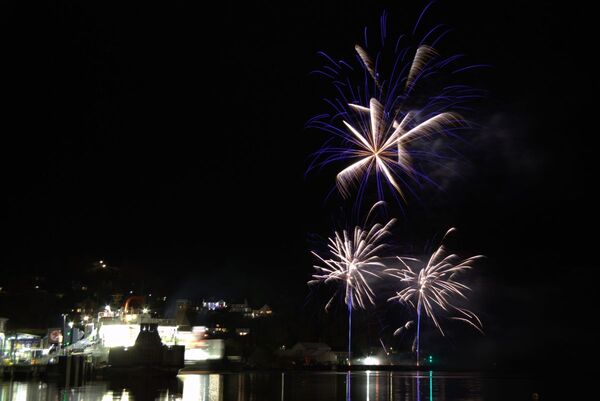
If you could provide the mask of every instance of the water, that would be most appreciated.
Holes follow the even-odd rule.
[[[372,371],[348,373],[342,372],[294,372],[278,373],[268,372],[201,374],[182,375],[172,380],[141,379],[124,382],[92,382],[80,387],[68,389],[58,388],[55,383],[33,382],[0,382],[0,401],[156,401],[349,401],[454,401],[533,400],[532,393],[544,393],[533,379],[514,377],[493,377],[475,373],[461,374],[438,372],[394,372]]]

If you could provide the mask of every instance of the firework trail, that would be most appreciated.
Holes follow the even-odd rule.
[[[428,262],[423,266],[417,259],[398,257],[403,267],[399,269],[385,269],[385,273],[396,278],[406,287],[396,293],[389,301],[399,301],[414,308],[417,313],[417,330],[415,342],[417,364],[419,364],[421,311],[425,310],[425,316],[431,319],[442,335],[444,335],[438,316],[438,312],[449,314],[457,313],[449,319],[463,321],[482,333],[482,323],[476,314],[467,309],[458,306],[454,303],[456,298],[467,300],[466,292],[471,289],[458,280],[458,275],[472,268],[474,263],[484,257],[479,255],[464,259],[455,254],[450,254],[441,240],[442,244],[431,256]],[[411,321],[399,329],[393,334],[399,334],[402,330],[410,328]],[[452,228],[445,234],[444,239],[456,229]],[[411,267],[411,264],[422,265],[417,267]]]
[[[351,358],[351,339],[352,309],[357,308],[365,309],[368,304],[374,304],[375,293],[369,284],[369,280],[381,278],[381,272],[385,267],[381,260],[380,254],[386,247],[385,238],[389,233],[390,227],[395,223],[395,219],[390,219],[386,224],[376,223],[365,228],[356,226],[351,233],[345,230],[335,232],[333,236],[328,239],[328,255],[324,257],[313,251],[312,254],[320,261],[320,265],[313,266],[316,270],[308,284],[332,283],[340,285],[324,307],[327,311],[339,291],[344,291],[344,301],[348,308],[348,320],[349,324],[348,341],[349,362]],[[371,209],[366,219],[367,224],[371,213],[384,202],[377,202]]]
[[[309,120],[306,127],[322,130],[333,135],[316,154],[309,170],[330,164],[344,161],[348,163],[336,176],[336,186],[343,197],[349,197],[356,188],[358,204],[363,197],[369,178],[374,177],[378,199],[384,199],[385,184],[398,201],[406,202],[406,189],[414,194],[411,185],[428,183],[437,186],[422,170],[422,164],[444,165],[446,157],[420,144],[436,134],[456,136],[456,132],[469,126],[457,112],[466,109],[465,103],[482,96],[481,92],[464,85],[447,83],[432,92],[430,82],[438,82],[441,76],[456,73],[466,69],[451,67],[462,55],[443,57],[433,48],[449,32],[440,25],[429,31],[416,45],[405,47],[400,46],[406,38],[402,36],[397,41],[389,40],[387,32],[387,17],[384,12],[380,24],[380,47],[370,56],[368,48],[368,36],[365,28],[364,46],[355,44],[356,62],[337,61],[324,53],[320,53],[326,60],[325,67],[314,72],[331,80],[336,92],[335,98],[325,100],[333,110],[333,114],[321,114]]]

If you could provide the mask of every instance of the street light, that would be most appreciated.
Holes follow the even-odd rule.
[[[69,315],[64,313],[60,315],[63,317],[63,327],[61,339],[61,348],[64,348],[66,335],[66,317]]]

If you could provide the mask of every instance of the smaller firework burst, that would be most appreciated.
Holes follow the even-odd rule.
[[[419,361],[419,347],[421,312],[424,308],[425,315],[431,319],[442,335],[444,334],[439,318],[438,313],[448,314],[450,319],[462,321],[482,332],[482,323],[475,313],[465,308],[456,305],[456,299],[467,300],[466,292],[471,289],[458,280],[458,275],[472,268],[474,263],[484,256],[479,255],[464,259],[455,254],[450,254],[443,244],[432,254],[425,267],[416,259],[397,257],[403,267],[399,269],[385,269],[386,273],[398,279],[406,287],[395,293],[388,301],[399,301],[414,308],[417,313],[417,332],[415,342],[417,361]],[[452,227],[446,234],[444,238],[456,230]],[[395,332],[400,333],[402,328]]]
[[[315,265],[316,272],[308,283],[310,285],[322,283],[334,283],[340,285],[325,306],[326,311],[336,296],[342,289],[345,293],[345,301],[348,311],[348,363],[351,364],[352,310],[357,307],[365,309],[368,304],[375,304],[375,293],[369,282],[374,279],[378,279],[385,266],[381,260],[380,253],[386,246],[384,239],[389,234],[389,230],[396,220],[391,218],[386,224],[376,223],[367,228],[356,226],[351,234],[345,230],[335,232],[333,236],[328,239],[329,256],[324,257],[313,251],[312,253],[319,259],[322,265]],[[374,209],[384,203],[380,201],[373,206],[366,218],[366,223]]]
[[[343,289],[345,293],[345,303],[351,308],[359,307],[364,309],[368,304],[373,304],[375,295],[374,291],[369,283],[370,280],[380,278],[380,273],[385,267],[379,255],[386,246],[384,239],[389,234],[389,230],[396,220],[391,218],[386,224],[376,223],[366,228],[356,226],[352,232],[345,230],[335,232],[333,236],[328,239],[329,256],[324,257],[313,251],[313,255],[318,258],[322,265],[315,265],[316,272],[308,283],[310,285],[321,283],[338,283],[340,287],[326,304],[325,309],[328,309],[339,290]],[[371,209],[370,215],[373,210],[383,203],[378,201]]]

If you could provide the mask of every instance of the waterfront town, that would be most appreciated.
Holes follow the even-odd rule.
[[[41,277],[34,277],[30,296],[21,299],[21,305],[16,307],[10,288],[3,287],[0,293],[1,306],[15,305],[11,308],[4,308],[0,321],[0,343],[4,375],[46,375],[65,358],[77,355],[93,374],[105,374],[119,366],[136,366],[135,355],[127,351],[139,345],[141,334],[154,333],[157,349],[164,348],[164,352],[176,352],[175,362],[167,368],[175,373],[186,366],[219,368],[318,367],[334,367],[348,364],[348,353],[342,348],[334,349],[326,343],[297,339],[285,344],[285,336],[274,337],[284,320],[268,304],[252,305],[246,299],[238,300],[211,297],[198,299],[182,298],[171,299],[167,294],[148,292],[141,294],[124,286],[120,269],[110,266],[103,260],[95,261],[81,280],[71,282],[69,295],[51,290],[52,282]],[[365,351],[355,356],[355,365],[411,364],[411,353],[396,353],[393,348],[365,347]],[[162,370],[161,360],[142,364],[148,368]],[[49,312],[59,305],[64,307],[43,319],[38,316],[41,311]],[[51,322],[43,327],[43,322]]]

